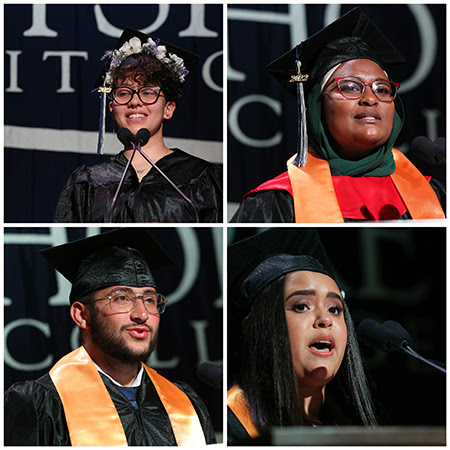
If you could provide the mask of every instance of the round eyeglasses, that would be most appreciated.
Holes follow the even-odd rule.
[[[146,86],[136,90],[130,88],[125,86],[120,86],[113,89],[111,93],[113,99],[116,103],[120,105],[124,105],[130,102],[135,94],[136,94],[142,103],[149,105],[156,103],[160,96],[164,96],[161,92],[161,88],[153,86]]]
[[[110,309],[115,313],[127,313],[133,310],[138,299],[142,299],[145,308],[147,312],[153,315],[159,315],[165,312],[167,300],[163,295],[155,292],[150,292],[140,295],[136,295],[133,291],[123,290],[118,290],[103,298],[93,300],[84,303],[87,304],[105,300],[109,300]]]
[[[375,95],[380,101],[389,103],[394,100],[400,87],[400,84],[389,80],[378,80],[372,83],[365,83],[359,79],[351,77],[342,77],[340,78],[334,78],[334,80],[337,84],[340,92],[345,98],[355,100],[361,98],[364,93],[366,85],[370,87]]]

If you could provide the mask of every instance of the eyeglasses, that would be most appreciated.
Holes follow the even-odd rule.
[[[163,295],[155,292],[144,293],[143,295],[136,295],[133,291],[123,290],[116,290],[106,297],[100,299],[96,299],[85,303],[86,304],[92,303],[104,300],[109,300],[110,309],[115,313],[127,313],[133,310],[138,299],[142,299],[145,308],[147,312],[153,315],[159,315],[165,312],[167,300]]]
[[[365,83],[357,78],[349,77],[343,77],[339,78],[334,78],[334,80],[337,84],[340,92],[347,99],[360,99],[364,93],[366,85],[370,87],[375,95],[380,101],[389,103],[394,100],[400,87],[400,84],[387,80],[378,80],[372,83]]]
[[[130,88],[125,86],[121,86],[113,89],[111,94],[113,99],[117,104],[122,105],[126,104],[131,101],[134,95],[136,94],[142,103],[149,105],[156,103],[160,96],[162,96],[160,87],[150,86],[146,86],[136,90]]]

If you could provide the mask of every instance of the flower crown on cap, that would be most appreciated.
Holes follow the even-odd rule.
[[[134,37],[123,44],[120,48],[115,50],[110,53],[106,53],[101,59],[110,59],[110,66],[108,71],[106,72],[104,80],[104,86],[111,86],[113,83],[113,79],[115,74],[125,59],[134,54],[142,53],[153,56],[168,67],[173,72],[178,76],[180,82],[183,83],[186,79],[189,72],[184,65],[184,60],[180,57],[173,53],[168,53],[166,47],[163,45],[159,45],[160,39],[154,40],[150,38],[143,45],[139,37]]]

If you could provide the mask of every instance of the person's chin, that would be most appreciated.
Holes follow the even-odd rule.
[[[334,366],[328,365],[322,365],[318,366],[310,371],[309,374],[310,379],[314,381],[319,386],[328,384],[334,377],[336,373],[336,369]]]
[[[127,346],[127,352],[129,356],[130,361],[141,362],[145,362],[150,356],[153,351],[149,344],[145,347],[141,347],[137,348],[132,346]]]

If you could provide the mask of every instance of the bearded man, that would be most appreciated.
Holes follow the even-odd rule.
[[[43,254],[50,264],[72,283],[70,298],[70,314],[80,331],[81,347],[65,356],[41,379],[14,384],[5,394],[5,445],[33,445],[112,446],[141,445],[152,446],[175,445],[202,445],[215,442],[212,424],[205,406],[196,393],[184,383],[172,383],[144,364],[156,347],[160,316],[165,310],[167,301],[157,290],[151,270],[174,262],[144,228],[127,228],[106,233],[43,250]]]

